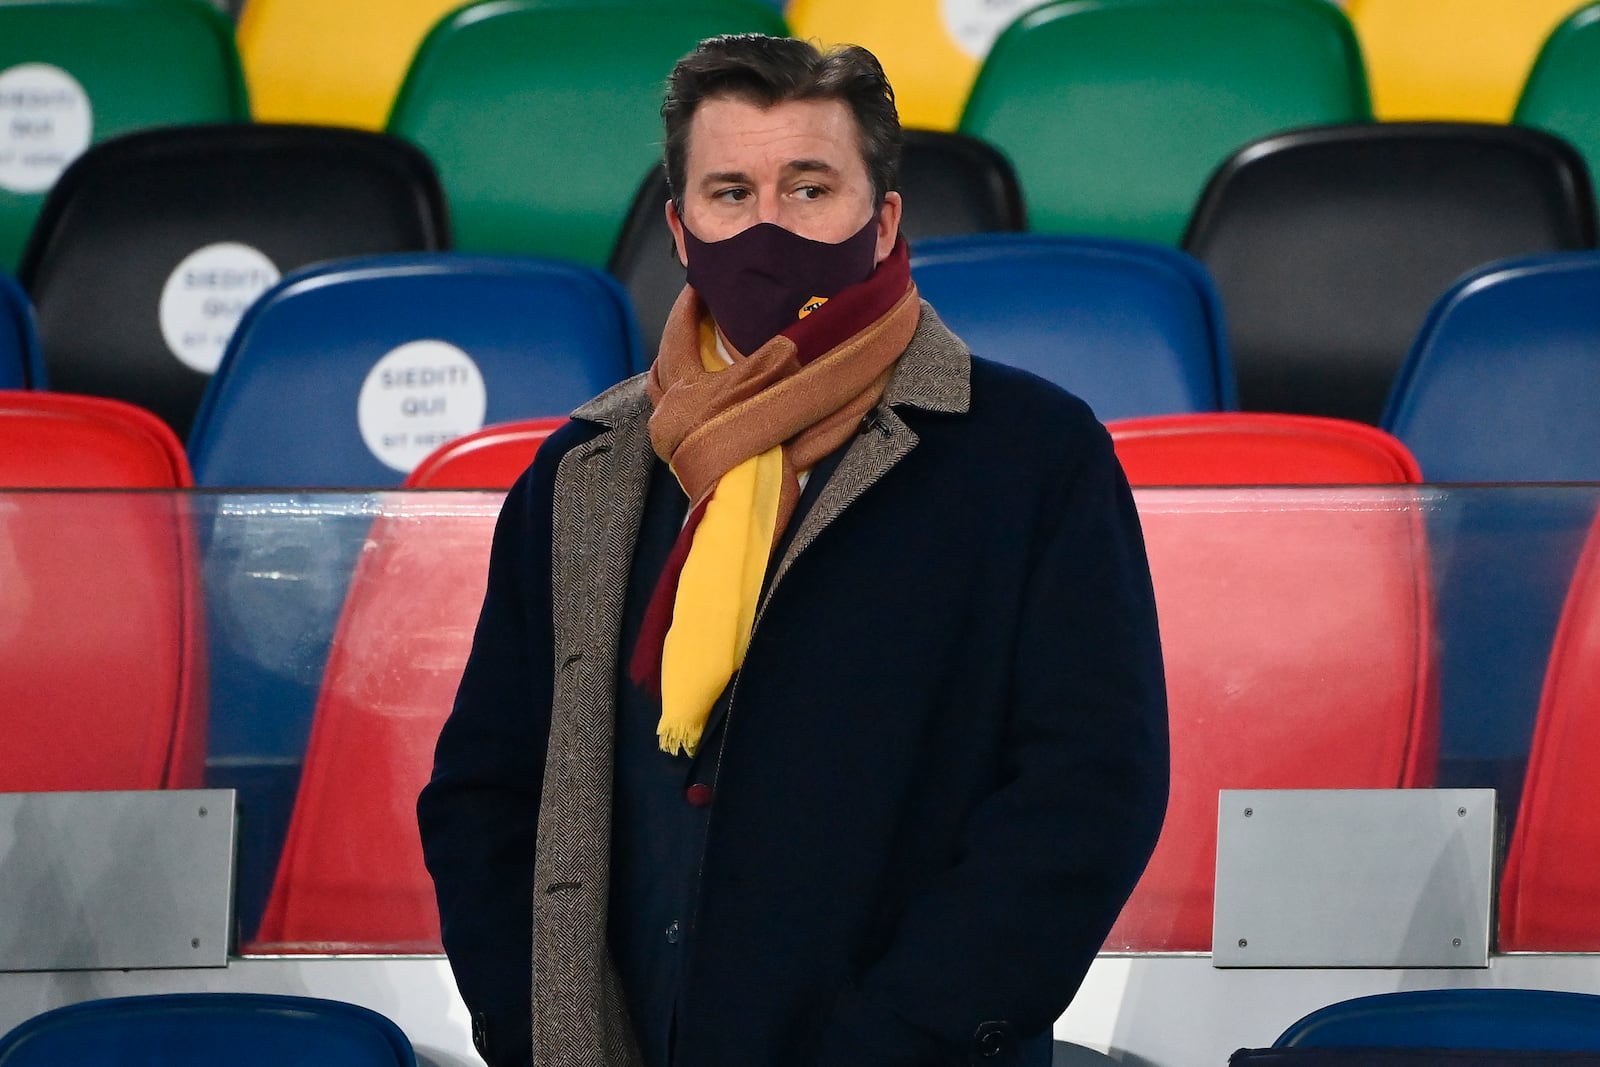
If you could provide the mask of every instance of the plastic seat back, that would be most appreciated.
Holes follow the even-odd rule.
[[[1183,246],[1207,264],[1221,293],[1244,409],[1318,414],[1377,423],[1399,367],[1435,299],[1465,272],[1494,259],[1594,246],[1596,233],[1594,201],[1584,163],[1568,144],[1538,131],[1495,125],[1433,124],[1364,124],[1301,130],[1259,141],[1240,150],[1214,175],[1197,207]]]
[[[1600,995],[1535,989],[1497,988],[1452,988],[1394,992],[1348,999],[1314,1010],[1288,1027],[1274,1043],[1273,1048],[1377,1048],[1594,1051],[1600,1048]]]
[[[395,1023],[373,1010],[340,1001],[278,994],[213,992],[162,994],[86,1001],[49,1010],[23,1022],[0,1039],[0,1067],[59,1067],[64,1064],[160,1064],[164,1067],[212,1067],[223,1062],[233,1067],[279,1067],[286,1064],[337,1064],[341,1067],[415,1067],[416,1059],[409,1041]]]
[[[1108,426],[1118,458],[1131,484],[1144,486],[1366,484],[1421,483],[1420,469],[1404,445],[1391,435],[1362,423],[1318,417],[1249,412],[1217,412],[1117,420]]]
[[[621,287],[599,270],[557,261],[457,255],[412,255],[351,260],[314,267],[286,279],[251,308],[230,345],[190,436],[189,450],[199,484],[209,486],[392,487],[439,444],[492,423],[565,413],[627,376],[636,361],[637,342]]]
[[[11,493],[0,519],[0,698],[10,756],[0,763],[0,791],[191,788],[200,786],[205,742],[204,675],[196,553],[183,500],[172,494],[105,493]],[[172,432],[151,414],[120,402],[42,392],[0,392],[0,494],[17,489],[182,489],[192,484],[187,463]]]
[[[51,192],[18,273],[36,308],[52,387],[129,400],[156,412],[184,438],[209,379],[243,310],[285,271],[340,256],[441,248],[449,243],[442,192],[427,159],[412,146],[380,134],[321,127],[237,125],[149,130],[94,147],[75,163]]]
[[[992,142],[1011,159],[1022,182],[1033,230],[1093,234],[1176,243],[1206,179],[1240,144],[1272,133],[1312,124],[1363,120],[1369,113],[1363,67],[1352,30],[1338,7],[1323,0],[1053,0],[1018,18],[994,43],[974,86],[959,129]]]
[[[18,260],[45,193],[69,163],[90,144],[140,128],[179,123],[236,121],[247,117],[246,99],[230,21],[205,0],[15,0],[0,5],[0,96],[31,101],[20,108],[8,105],[8,117],[0,137],[0,266],[11,270]]]
[[[900,231],[913,243],[929,237],[1024,230],[1027,222],[1020,188],[1010,164],[996,149],[977,139],[958,134],[906,129],[900,184],[905,206]],[[685,283],[685,269],[678,263],[663,209],[671,194],[663,167],[653,167],[639,188],[606,268],[626,286],[634,306],[647,356],[653,354],[670,310]]]
[[[460,0],[346,0],[337,4],[313,0],[247,0],[240,14],[236,35],[256,121],[329,124],[381,131],[387,120],[399,86],[419,46],[434,24],[461,5]]]
[[[1518,100],[1513,119],[1514,123],[1543,129],[1568,141],[1585,157],[1592,175],[1600,170],[1600,109],[1593,104],[1600,95],[1600,4],[1591,4],[1576,11],[1553,32],[1543,47]]]
[[[1345,7],[1357,31],[1368,69],[1375,112],[1384,120],[1457,120],[1506,122],[1542,44],[1563,18],[1580,6],[1583,0],[1451,0],[1447,3],[1406,0],[1347,0]]]
[[[543,441],[568,421],[563,417],[521,420],[489,426],[446,443],[422,460],[406,477],[402,488],[457,489],[509,489],[530,464]]]
[[[245,952],[441,952],[436,902],[416,831],[415,798],[430,775],[434,744],[451,707],[471,645],[482,597],[496,513],[478,495],[416,494],[390,497],[352,580],[327,663],[288,835],[260,930]]]
[[[1499,951],[1600,951],[1600,917],[1593,903],[1600,886],[1600,780],[1595,763],[1600,750],[1600,718],[1594,714],[1594,696],[1600,683],[1600,530],[1597,526],[1580,558],[1553,642],[1531,746],[1521,803],[1503,872],[1499,908]]]
[[[631,0],[550,3],[545,0],[481,0],[444,19],[425,39],[400,91],[388,128],[424,148],[439,168],[451,205],[458,247],[466,250],[555,256],[602,267],[614,245],[637,182],[659,156],[662,136],[660,110],[665,79],[676,61],[705,37],[738,32],[786,33],[782,18],[772,7],[750,0],[676,0],[669,4],[646,4]]]
[[[1102,420],[1142,415],[1227,409],[1233,407],[1233,386],[1217,299],[1203,266],[1181,252],[1147,243],[1013,234],[934,239],[915,247],[911,265],[917,286],[945,322],[976,354],[1035,372],[1084,398]]]
[[[1105,943],[1106,951],[1209,951],[1211,944],[1219,789],[1386,788],[1432,785],[1436,744],[1428,567],[1420,506],[1404,490],[1364,488],[1242,489],[1223,495],[1204,489],[1141,490],[1137,496],[1161,622],[1172,748],[1172,785],[1166,821],[1149,865]]]
[[[849,0],[790,0],[785,9],[794,36],[830,45],[857,44],[866,47],[880,60],[895,91],[896,104],[903,125],[930,130],[954,130],[978,70],[995,38],[1014,16],[1031,6],[1023,0],[978,4],[939,4],[909,0],[876,0],[872,4]]]
[[[1431,482],[1536,482],[1600,480],[1600,442],[1591,431],[1600,419],[1600,311],[1594,296],[1600,284],[1600,253],[1582,252],[1529,258],[1490,265],[1470,274],[1441,296],[1420,332],[1388,405],[1382,425],[1406,443]],[[1504,489],[1467,496],[1448,518],[1455,547],[1438,575],[1444,756],[1464,770],[1451,784],[1499,787],[1503,809],[1514,813],[1547,658],[1572,570],[1579,556],[1593,502],[1586,495]]]
[[[33,309],[26,295],[9,276],[0,272],[0,390],[41,389],[45,386],[42,356]]]

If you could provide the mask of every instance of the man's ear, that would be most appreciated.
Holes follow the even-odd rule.
[[[898,236],[902,213],[902,197],[898,191],[888,191],[877,213],[878,232],[874,263],[875,265],[885,260],[893,249]]]
[[[684,228],[673,201],[670,199],[666,202],[665,209],[666,220],[673,237],[675,257],[680,264],[687,265],[687,258],[684,236]]]

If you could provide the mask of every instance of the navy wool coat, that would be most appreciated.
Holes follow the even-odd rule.
[[[878,408],[867,418],[777,563],[730,699],[676,1031],[675,1067],[920,1067],[1017,1062],[1020,1039],[1045,1033],[1071,999],[1153,848],[1165,807],[1168,769],[1165,697],[1153,596],[1134,504],[1106,433],[1081,401],[1029,374],[972,357],[927,308]],[[579,409],[508,495],[495,536],[486,597],[469,663],[418,808],[426,858],[436,883],[446,949],[489,1062],[546,1065],[633,1065],[639,1059],[606,939],[608,883],[612,760],[622,601],[653,456],[646,427],[651,407],[641,379],[631,379]]]

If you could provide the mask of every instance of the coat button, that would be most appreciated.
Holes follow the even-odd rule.
[[[673,920],[667,926],[665,932],[666,941],[670,944],[677,944],[681,936],[681,923],[677,920]]]
[[[985,1060],[993,1060],[1011,1051],[1012,1045],[1012,1029],[1009,1023],[1002,1021],[990,1021],[980,1024],[974,1034],[973,1050],[978,1058]]]
[[[692,806],[698,808],[708,807],[712,803],[714,792],[711,786],[699,782],[686,787],[686,800]]]

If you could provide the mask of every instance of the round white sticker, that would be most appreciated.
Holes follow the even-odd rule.
[[[206,375],[215,372],[227,345],[245,310],[281,277],[279,271],[269,258],[256,249],[238,242],[221,242],[202,247],[183,259],[165,283],[159,304],[159,319],[163,337],[170,350],[187,366]]]
[[[392,469],[408,474],[418,462],[443,443],[483,427],[486,411],[486,389],[477,365],[464,351],[442,340],[418,340],[399,346],[380,359],[367,374],[358,401],[358,421],[363,440],[375,457]]]
[[[0,72],[0,187],[15,193],[38,193],[51,188],[63,170],[90,145],[93,125],[92,111],[88,95],[76,79],[58,67],[42,63],[23,63]]]
[[[940,0],[941,15],[949,36],[962,50],[975,59],[980,60],[987,56],[994,42],[1005,28],[1019,15],[1038,4],[1040,0]]]

